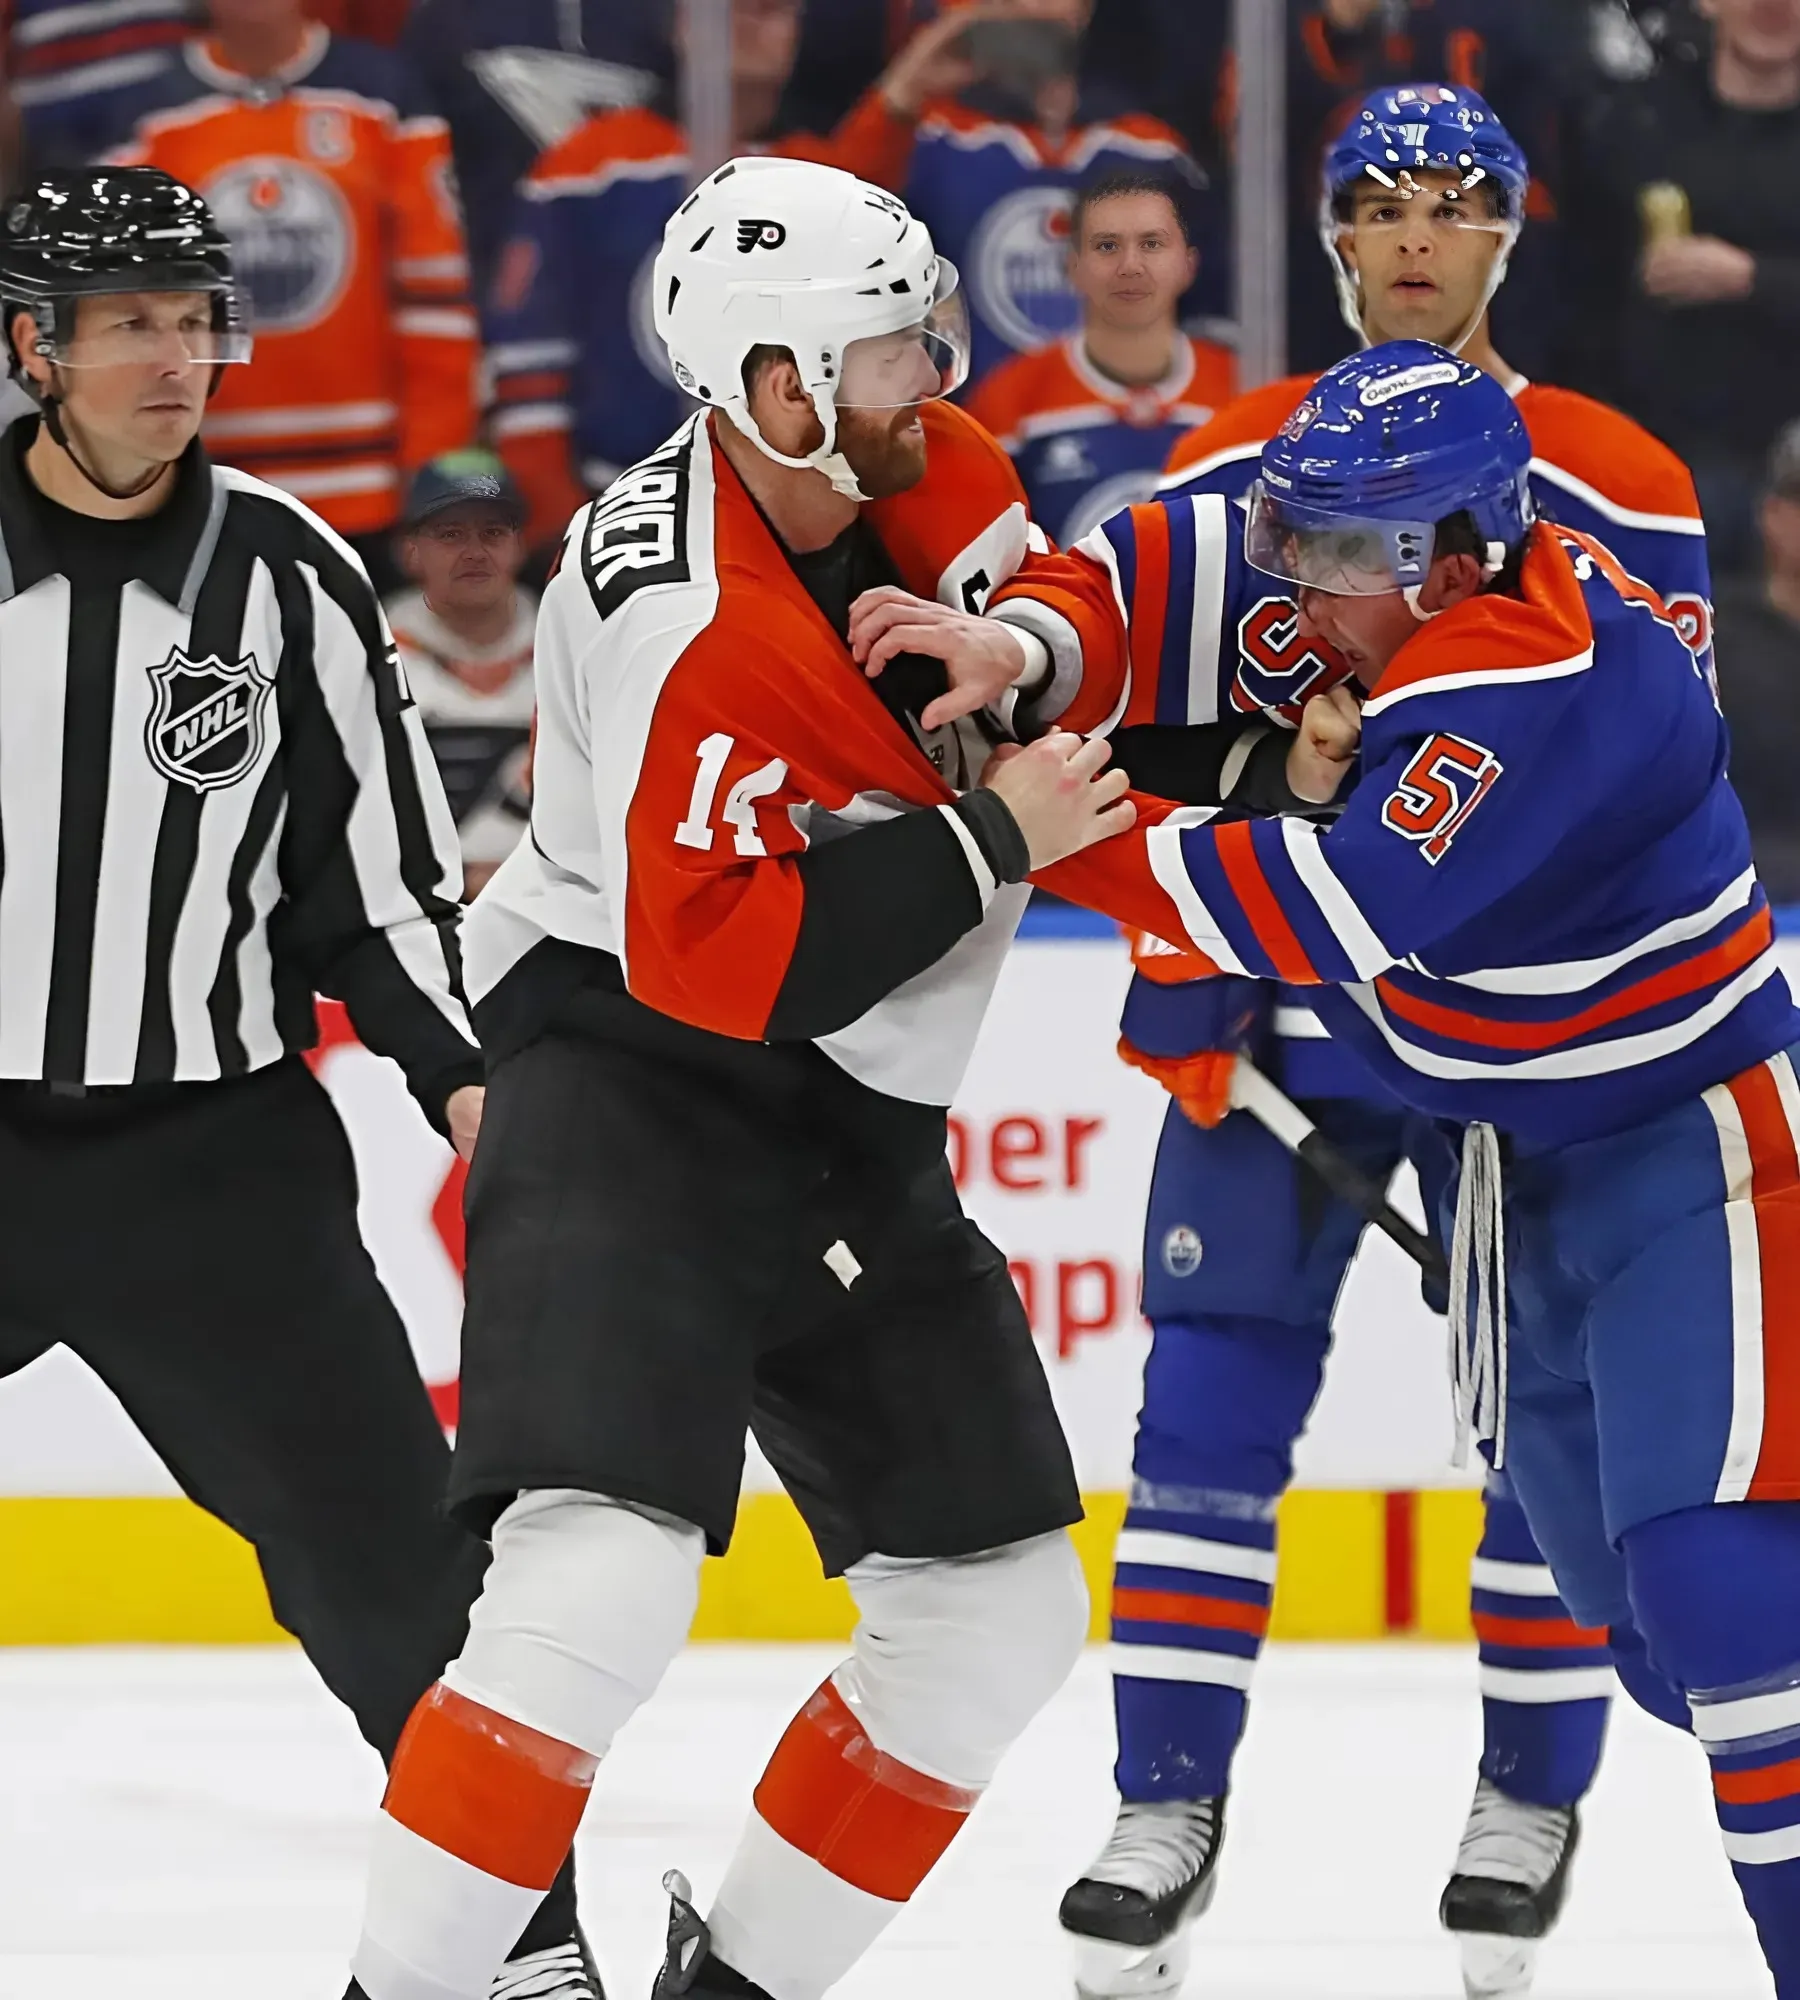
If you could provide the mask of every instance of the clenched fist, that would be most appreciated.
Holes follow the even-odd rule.
[[[1028,746],[1005,745],[990,758],[980,782],[1004,800],[1025,839],[1034,872],[1104,839],[1129,830],[1136,822],[1136,807],[1123,796],[1130,786],[1124,770],[1104,770],[1111,748],[1104,739],[1084,739],[1067,731],[1054,731]]]
[[[1319,806],[1332,802],[1359,749],[1361,730],[1361,708],[1347,685],[1341,684],[1307,701],[1296,738],[1288,753],[1286,771],[1287,787],[1298,797]]]

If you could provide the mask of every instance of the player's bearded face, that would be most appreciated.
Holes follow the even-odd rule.
[[[845,408],[838,412],[837,447],[852,469],[863,492],[871,499],[889,498],[912,489],[925,476],[927,455],[925,435],[918,404],[894,409]]]

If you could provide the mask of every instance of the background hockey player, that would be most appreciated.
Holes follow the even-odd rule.
[[[1230,350],[1182,333],[1178,306],[1199,268],[1182,187],[1154,173],[1114,171],[1083,186],[1070,213],[1068,273],[1081,305],[1081,325],[1064,339],[1004,362],[986,378],[967,402],[971,413],[1001,440],[1019,472],[1035,518],[1062,546],[1073,544],[1113,511],[1149,496],[1181,434],[1210,420],[1232,397],[1236,364]]]
[[[1147,1219],[1145,1309],[1157,1328],[1135,1467],[1141,1487],[1120,1552],[1115,1629],[1122,1808],[1114,1842],[1065,1906],[1072,1927],[1117,1927],[1120,1905],[1158,1880],[1202,1896],[1273,1582],[1274,1502],[1292,1477],[1291,1447],[1317,1394],[1334,1308],[1363,1224],[1254,1121],[1207,1102],[1201,1053],[1213,1042],[1246,1044],[1341,1148],[1384,1180],[1409,1146],[1404,1114],[1356,1056],[1325,1035],[1305,993],[1235,980],[1182,985],[1181,961],[1157,956],[1132,988],[1123,1032],[1142,1060],[1174,1088]],[[1692,482],[1672,455],[1620,414],[1565,391],[1525,382],[1492,347],[1487,314],[1523,219],[1529,167],[1488,106],[1467,90],[1425,84],[1372,94],[1325,163],[1319,229],[1350,327],[1363,339],[1423,336],[1456,348],[1512,394],[1534,443],[1533,490],[1543,513],[1599,535],[1666,598],[1703,654],[1711,637],[1706,547]],[[1584,1796],[1600,1758],[1611,1679],[1606,1634],[1575,1621],[1558,1598],[1504,1478],[1495,1479],[1473,1578],[1485,1717],[1480,1780],[1442,1915],[1463,1934],[1471,1991],[1519,1992],[1530,1978],[1532,1943],[1556,1919]],[[1243,665],[1229,705],[1294,721],[1306,697],[1342,669],[1273,585],[1240,625]],[[1241,500],[1256,475],[1260,453],[1312,384],[1299,376],[1255,390],[1176,447],[1166,491]],[[1171,1592],[1189,1607],[1181,1620],[1139,1614],[1165,1609]],[[1177,567],[1177,587],[1199,591],[1204,579]]]
[[[670,1955],[657,1992],[819,2000],[868,1949],[955,1836],[1017,1734],[1066,1675],[1085,1634],[1085,1593],[1066,1527],[1081,1511],[1068,1453],[1005,1258],[961,1216],[945,1157],[946,1115],[1026,897],[1025,873],[1131,822],[1104,749],[1059,732],[990,766],[991,731],[936,721],[941,668],[861,676],[844,644],[851,599],[877,579],[974,606],[1026,560],[1032,537],[1011,465],[973,421],[941,401],[967,365],[954,273],[895,197],[825,166],[741,158],[709,177],[672,216],[655,270],[655,310],[678,376],[709,409],[576,517],[542,605],[533,830],[472,909],[470,947],[492,1102],[471,1186],[462,1415],[451,1499],[497,1551],[469,1644],[414,1714],[385,1802],[354,1975],[369,2000],[477,2000],[569,1848],[599,1760],[683,1643],[705,1554],[730,1542],[749,1422],[863,1614],[851,1656],[794,1718],[757,1788],[754,1811],[705,1925],[676,1889]]]
[[[253,1543],[273,1609],[385,1759],[412,1705],[462,1639],[485,1552],[440,1515],[449,1458],[401,1324],[358,1235],[356,1179],[342,1129],[301,1054],[315,1043],[314,992],[342,999],[365,1045],[397,1061],[424,1116],[467,1152],[480,1116],[482,1069],[458,980],[456,847],[447,809],[369,581],[343,543],[290,495],[210,462],[196,440],[210,385],[243,366],[249,340],[224,238],[199,198],[157,170],[87,170],[48,178],[8,204],[0,237],[0,290],[13,368],[39,408],[0,437],[0,826],[5,830],[0,977],[0,1375],[64,1343],[105,1381],[188,1495]],[[519,1945],[533,2000],[590,2000],[567,1874]]]
[[[533,660],[537,597],[517,583],[524,556],[524,502],[499,461],[493,454],[473,449],[444,455],[421,469],[409,491],[400,545],[401,565],[414,584],[385,603],[399,654],[457,825],[466,897],[473,898],[522,837],[529,817],[529,749],[534,707]]]
[[[664,223],[691,183],[686,136],[665,108],[642,108],[595,115],[539,157],[521,186],[511,230],[484,305],[494,400],[492,436],[528,499],[533,545],[555,540],[574,509],[664,439],[693,407],[672,375],[653,319],[650,278]],[[789,134],[771,144],[772,153],[836,166],[897,191],[906,179],[919,113],[928,96],[963,78],[967,66],[955,53],[964,29],[954,18],[921,31],[830,135]],[[793,62],[801,25],[801,0],[732,0],[733,151],[748,154],[769,130]]]
[[[1445,1202],[1457,1414],[1512,1476],[1570,1613],[1586,1630],[1611,1629],[1621,1676],[1650,1710],[1693,1727],[1708,1755],[1726,1848],[1783,2000],[1800,1988],[1800,1359],[1788,1271],[1800,1245],[1800,1092],[1790,1054],[1800,1023],[1782,975],[1741,809],[1725,778],[1726,731],[1685,627],[1595,539],[1533,517],[1533,445],[1513,401],[1489,375],[1427,343],[1400,341],[1340,364],[1323,376],[1266,450],[1249,506],[1246,554],[1297,589],[1303,635],[1327,640],[1352,665],[1364,707],[1341,686],[1308,707],[1360,741],[1360,775],[1330,830],[1294,817],[1221,826],[1172,820],[1064,864],[1057,883],[1114,913],[1232,973],[1309,984],[1321,1017],[1413,1111],[1460,1135],[1454,1198]],[[1098,680],[1070,710],[1105,701],[1127,658],[1112,574],[1072,558],[1054,595]],[[1110,533],[1193,531],[1205,498],[1126,516]],[[1137,601],[1180,656],[1182,605],[1168,592]]]
[[[400,57],[310,23],[298,0],[210,0],[215,36],[189,42],[178,66],[133,94],[122,112],[136,128],[116,157],[158,165],[203,193],[235,246],[256,320],[257,358],[227,380],[208,415],[207,438],[221,456],[303,499],[354,545],[377,580],[394,583],[390,538],[409,474],[437,453],[469,444],[474,436],[477,334],[446,130]]]

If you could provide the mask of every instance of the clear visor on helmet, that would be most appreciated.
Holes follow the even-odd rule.
[[[79,300],[59,315],[59,331],[39,335],[36,352],[63,368],[169,367],[188,369],[249,362],[253,342],[248,330],[215,326],[215,294],[151,294],[102,294]]]
[[[1301,506],[1273,495],[1260,479],[1250,491],[1244,555],[1251,566],[1300,590],[1314,590],[1334,595],[1371,596],[1397,593],[1423,583],[1430,568],[1436,529],[1429,523],[1376,520]]]
[[[1368,166],[1352,192],[1354,227],[1360,232],[1374,235],[1425,226],[1446,237],[1472,232],[1510,238],[1517,225],[1493,213],[1494,193],[1484,172],[1476,167],[1459,179],[1453,179],[1454,169],[1423,169],[1432,178],[1424,180],[1401,168],[1392,178]],[[1337,221],[1338,230],[1347,230],[1353,225],[1348,218]]]
[[[837,408],[894,409],[950,396],[967,378],[970,352],[970,328],[966,305],[951,273],[950,288],[930,308],[921,320],[899,331],[855,339],[847,345],[834,399]]]

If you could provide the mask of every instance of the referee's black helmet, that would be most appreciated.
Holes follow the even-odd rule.
[[[10,330],[19,310],[32,312],[44,353],[70,332],[74,299],[82,296],[126,292],[201,292],[213,295],[215,332],[247,339],[241,296],[233,274],[229,243],[202,196],[158,168],[139,166],[86,168],[46,173],[6,205],[0,225],[0,293],[11,373],[22,374]]]

